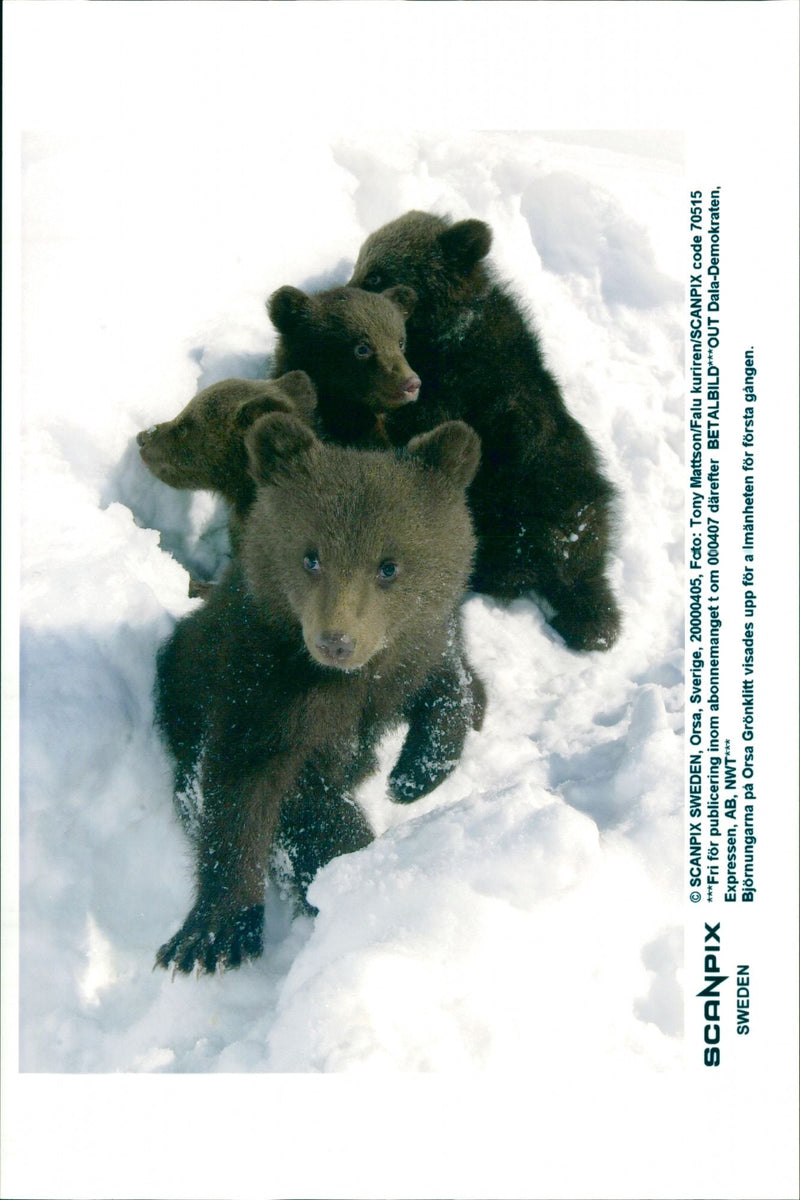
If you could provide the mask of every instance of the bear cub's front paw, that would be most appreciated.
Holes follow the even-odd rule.
[[[600,582],[585,588],[579,598],[552,618],[550,624],[563,639],[569,649],[580,651],[607,651],[614,645],[619,636],[622,622],[619,608],[613,595],[605,582]]]
[[[192,909],[182,927],[157,953],[155,965],[167,968],[171,963],[179,971],[189,974],[196,965],[201,972],[214,973],[217,968],[237,968],[244,960],[258,957],[263,951],[264,906],[260,904],[235,911],[211,910],[196,906]]]
[[[390,799],[397,803],[411,803],[431,792],[450,775],[457,764],[457,760],[416,762],[402,755],[389,776],[388,787]]]

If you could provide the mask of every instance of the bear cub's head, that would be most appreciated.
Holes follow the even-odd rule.
[[[312,420],[316,403],[315,389],[305,373],[296,370],[275,381],[230,379],[215,384],[198,393],[173,420],[161,423],[139,433],[136,438],[142,461],[157,478],[175,488],[216,491],[235,503],[243,491],[253,493],[243,435],[259,417],[270,412],[292,413],[308,421]]]
[[[358,289],[340,287],[310,296],[294,287],[285,286],[273,293],[267,304],[269,315],[280,336],[275,363],[280,370],[306,370],[317,386],[322,422],[359,405],[376,415],[417,400],[422,382],[405,359],[405,320],[413,310],[417,297],[409,287],[394,287],[373,295]]]
[[[483,261],[491,248],[492,232],[485,222],[473,218],[453,223],[450,218],[412,210],[369,235],[360,249],[352,277],[348,285],[377,293],[401,284],[413,288],[419,300],[411,323],[415,328],[423,324],[440,309],[461,301],[485,287],[486,277]]]
[[[461,599],[471,568],[475,544],[464,494],[476,471],[481,450],[477,434],[463,422],[449,422],[413,439],[399,452],[360,451],[321,443],[307,426],[289,416],[275,414],[261,418],[245,436],[257,493],[244,530],[241,554],[249,594],[268,618],[300,628],[307,652],[322,667],[348,671],[358,670],[381,654],[410,655],[433,631],[442,629]]]

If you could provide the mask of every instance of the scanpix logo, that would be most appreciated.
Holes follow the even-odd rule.
[[[696,995],[704,1000],[704,1065],[709,1066],[719,1066],[721,1061],[720,993],[718,988],[728,977],[720,974],[719,953],[721,947],[720,932],[721,922],[712,926],[705,922],[704,955],[704,977],[706,986]]]

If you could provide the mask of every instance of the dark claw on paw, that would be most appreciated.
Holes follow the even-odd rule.
[[[158,950],[155,965],[166,969],[172,964],[177,971],[188,974],[197,966],[201,972],[212,974],[218,969],[237,968],[244,960],[258,957],[263,951],[264,905],[254,905],[235,914],[216,919],[205,919],[191,914],[179,932]]]

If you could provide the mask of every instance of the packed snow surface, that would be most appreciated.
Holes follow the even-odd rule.
[[[681,993],[683,356],[679,157],[670,138],[503,134],[282,137],[268,134],[258,146],[102,139],[27,136],[23,145],[23,421],[20,1066],[34,1072],[340,1072],[536,1070],[540,1087],[564,1069],[601,1074],[626,1068],[667,1071],[681,1056]],[[383,747],[383,771],[365,784],[360,796],[377,835],[372,846],[326,866],[311,887],[318,918],[293,918],[279,897],[269,895],[264,958],[218,977],[174,977],[151,969],[156,949],[183,921],[192,896],[190,850],[171,808],[170,763],[153,726],[154,654],[176,620],[199,602],[187,598],[188,569],[206,577],[221,570],[227,550],[224,513],[210,495],[174,491],[147,473],[135,449],[136,432],[175,415],[197,390],[221,378],[266,374],[275,339],[263,305],[268,294],[286,282],[312,290],[345,282],[366,234],[412,207],[487,220],[494,230],[493,262],[532,314],[571,411],[590,430],[621,497],[611,576],[626,615],[623,636],[610,653],[574,654],[561,644],[533,599],[504,604],[473,594],[463,605],[470,655],[487,683],[491,702],[483,732],[470,735],[460,767],[434,794],[406,808],[388,801],[384,782],[403,735],[396,732]]]

